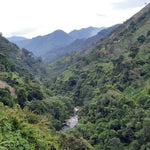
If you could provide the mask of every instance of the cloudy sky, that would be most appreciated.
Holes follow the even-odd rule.
[[[1,20],[0,25],[0,32],[2,32],[4,36],[8,37],[9,36],[23,36],[29,38],[40,35],[44,35],[53,32],[54,30],[61,29],[65,31],[65,32],[69,32],[75,29],[79,29],[89,27],[89,26],[100,27],[104,26],[107,27],[111,26],[115,24],[124,22],[141,9],[148,3],[150,2],[150,0],[0,0],[0,16]]]

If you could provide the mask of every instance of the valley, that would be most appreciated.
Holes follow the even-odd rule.
[[[57,30],[44,36],[40,36],[30,39],[25,39],[22,37],[15,37],[8,40],[0,34],[0,149],[5,150],[65,150],[137,150],[146,150],[150,149],[150,58],[150,4],[147,4],[144,8],[122,24],[118,24],[108,28],[95,28],[91,27],[73,31],[68,34],[61,30]]]

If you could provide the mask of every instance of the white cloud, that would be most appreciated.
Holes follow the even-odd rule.
[[[149,2],[150,2],[150,0],[122,0],[121,2],[117,2],[113,3],[115,9],[120,9],[118,10],[127,9],[139,7],[145,5]]]
[[[131,9],[127,9],[121,8],[122,4],[129,4],[129,0],[104,0],[106,1],[98,0],[0,0],[1,7],[0,12],[1,23],[0,24],[0,31],[6,36],[16,35],[20,35],[28,37],[31,37],[39,35],[47,34],[57,29],[61,29],[68,32],[74,29],[79,29],[84,27],[93,26],[99,27],[104,26],[110,26],[124,21],[142,8],[138,7],[134,8],[131,4],[130,7]],[[138,6],[142,6],[141,2]],[[136,1],[134,0],[130,0],[130,1]],[[115,8],[120,7],[117,9]],[[30,28],[30,33],[29,31]]]
[[[24,34],[29,35],[30,35],[31,32],[31,34],[36,31],[38,30],[35,28],[23,28],[25,29],[18,30],[14,32],[11,33],[11,37],[12,36],[18,35],[23,36]]]

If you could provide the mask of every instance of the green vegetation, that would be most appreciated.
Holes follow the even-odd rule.
[[[71,114],[74,107],[73,102],[67,97],[60,95],[55,96],[55,93],[45,87],[43,83],[48,79],[46,70],[45,66],[41,63],[41,58],[34,58],[31,53],[24,49],[20,50],[17,46],[9,42],[1,36],[0,37],[0,84],[3,84],[0,89],[0,149],[4,150],[8,149],[13,150],[21,149],[19,150],[51,150],[74,149],[80,149],[80,148],[88,150],[93,149],[91,145],[85,140],[81,138],[77,138],[55,130],[60,130],[66,118]]]
[[[17,106],[14,109],[6,107],[1,103],[0,104],[0,149],[3,150],[19,150],[17,149],[24,150],[52,150],[73,149],[80,149],[80,148],[88,150],[93,148],[87,142],[86,140],[82,139],[78,139],[72,136],[69,136],[64,133],[59,132],[58,135],[60,136],[56,136],[52,135],[52,130],[48,127],[51,126],[47,119],[41,119],[44,117],[35,114],[31,112],[27,109],[26,108],[22,109]]]
[[[0,88],[0,102],[4,102],[2,103],[11,107],[14,105],[14,102],[10,92],[8,88],[7,87],[5,88]]]
[[[79,138],[81,137],[85,139],[96,149],[106,149],[110,150],[117,149],[132,149],[136,150],[143,149],[149,149],[149,112],[149,104],[150,94],[149,90],[150,76],[149,60],[150,56],[149,31],[149,27],[148,27],[150,18],[149,13],[144,13],[138,14],[117,29],[105,39],[104,39],[88,50],[79,54],[78,61],[70,66],[49,85],[50,89],[57,94],[69,96],[76,105],[82,106],[78,114],[80,118],[79,123],[75,128],[69,130],[69,134]]]
[[[150,149],[150,69],[150,32],[149,28],[150,16],[150,4],[147,7],[119,27],[107,37],[83,52],[76,53],[63,59],[49,65],[45,68],[40,58],[33,58],[31,53],[26,50],[20,50],[14,45],[10,43],[2,37],[0,37],[0,58],[1,56],[0,65],[0,80],[7,82],[11,86],[0,89],[0,143],[1,149],[35,149],[39,150],[52,149],[90,150],[94,149],[101,150],[118,150],[123,149],[140,150],[146,150]],[[60,130],[64,122],[72,112],[73,108],[77,105],[81,107],[78,113],[79,117],[79,124],[65,133]],[[11,94],[10,87],[15,89],[15,95]],[[20,59],[16,59],[15,55]]]
[[[26,109],[23,110],[17,107],[13,109],[12,109],[5,107],[1,104],[0,105],[1,109],[0,110],[0,149],[4,150],[9,149],[9,150],[22,149],[30,150],[37,149],[49,149],[49,150],[53,149],[57,149],[56,141],[57,139],[56,138],[51,136],[51,131],[47,127],[48,122],[45,121],[47,120],[43,120],[38,116],[30,112]]]
[[[0,70],[1,72],[8,71],[10,67],[11,64],[5,55],[0,53]]]

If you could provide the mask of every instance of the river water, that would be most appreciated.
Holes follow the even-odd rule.
[[[76,106],[73,111],[73,113],[70,117],[70,119],[67,119],[65,122],[65,124],[62,128],[63,131],[67,131],[65,130],[72,128],[78,124],[78,118],[77,111],[81,108],[78,106]]]

